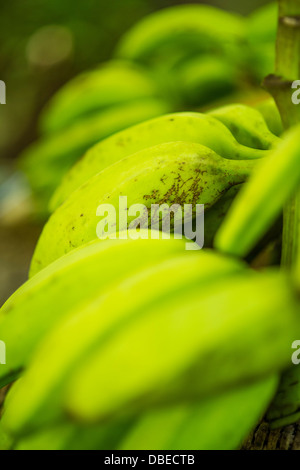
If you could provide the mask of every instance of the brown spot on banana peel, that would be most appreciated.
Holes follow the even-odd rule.
[[[195,178],[191,177],[185,180],[184,180],[179,172],[174,180],[174,182],[166,193],[160,196],[160,192],[158,189],[154,189],[151,194],[142,196],[144,200],[153,200],[155,203],[160,205],[165,203],[169,203],[182,205],[186,203],[187,199],[187,192],[181,189],[190,181],[193,181],[188,191],[193,194],[191,204],[196,204],[200,196],[203,191],[203,187],[198,185],[201,179],[199,173],[202,174],[204,173],[197,169],[195,170],[196,176]],[[189,197],[190,200],[190,194]]]

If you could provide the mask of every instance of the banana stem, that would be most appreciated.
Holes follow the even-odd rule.
[[[300,122],[300,106],[296,105],[292,102],[292,83],[296,80],[300,79],[300,0],[278,0],[279,7],[277,39],[276,44],[276,51],[275,74],[268,75],[264,81],[264,86],[274,98],[282,118],[283,124],[286,129]]]
[[[282,118],[283,124],[286,129],[300,123],[300,105],[295,105],[292,101],[292,95],[293,91],[292,86],[293,81],[300,79],[300,0],[278,0],[279,11],[278,18],[278,26],[276,46],[276,53],[275,74],[267,76],[263,84],[274,98]],[[284,211],[282,264],[289,267],[294,270],[296,287],[300,290],[300,187],[298,193],[287,205]],[[285,185],[289,182],[283,182]]]
[[[290,80],[294,80],[299,78],[300,66],[299,56],[300,48],[300,0],[279,0],[279,9],[278,30],[276,48],[276,74]]]

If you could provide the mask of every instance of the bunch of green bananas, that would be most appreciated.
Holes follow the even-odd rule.
[[[151,118],[173,111],[193,108],[214,101],[236,90],[245,90],[252,81],[243,71],[248,70],[248,63],[256,63],[247,36],[253,43],[252,25],[257,23],[262,15],[257,13],[258,19],[245,19],[237,15],[204,5],[186,5],[165,9],[147,17],[135,26],[122,38],[115,52],[115,59],[77,77],[61,88],[45,108],[40,119],[40,138],[24,151],[19,160],[19,167],[25,174],[33,193],[36,212],[43,218],[47,217],[49,200],[65,174],[80,157],[95,143],[125,128]],[[262,40],[269,40],[272,34]]]
[[[158,108],[166,105],[175,89],[192,103],[202,79],[206,82],[224,66],[236,70],[247,56],[241,57],[249,44],[254,58],[256,41],[273,42],[273,25],[265,35],[258,25],[274,14],[273,6],[245,20],[205,6],[184,6],[161,11],[140,23],[122,39],[117,54],[119,58],[141,63],[137,67],[124,62],[109,63],[106,68],[77,79],[56,96],[40,121],[46,141],[23,157],[23,164],[36,182],[41,167],[45,175],[36,183],[44,202],[50,198],[51,215],[40,237],[31,263],[30,278],[0,309],[0,335],[7,348],[7,363],[0,367],[0,388],[13,382],[5,401],[0,424],[0,449],[236,449],[265,412],[276,394],[282,372],[289,368],[291,357],[291,346],[300,330],[299,299],[289,272],[272,268],[255,271],[238,258],[250,257],[300,183],[298,127],[278,138],[283,129],[273,102],[262,103],[258,110],[237,103],[210,110],[207,114],[192,112],[161,113]],[[174,219],[170,220],[171,235],[165,237],[153,230],[150,212],[154,204],[181,205],[185,216],[194,222],[196,203],[205,205],[205,248],[199,251],[194,241],[178,240]],[[293,370],[282,376],[279,389],[267,416],[276,425],[293,420],[298,416],[298,374]],[[109,204],[126,216],[126,223],[116,220],[107,235],[117,234],[117,239],[98,240],[98,206]],[[142,205],[137,230],[129,209],[133,204]],[[116,69],[130,77],[117,92]],[[171,70],[177,78],[167,94],[162,92]],[[213,51],[220,60],[220,69],[207,56]],[[206,76],[196,67],[204,61],[209,71]],[[127,197],[125,208],[120,205],[120,196]],[[141,70],[140,66],[151,69],[152,75]],[[185,252],[187,241],[194,250]],[[194,208],[190,213],[184,207],[188,204]],[[163,229],[158,218],[156,229]],[[127,120],[126,108],[133,121]]]
[[[87,118],[64,131],[33,145],[21,158],[20,165],[24,170],[34,189],[40,209],[47,212],[46,208],[54,191],[61,181],[65,173],[67,174],[61,187],[51,203],[52,208],[63,201],[65,197],[61,192],[68,194],[88,178],[120,159],[153,145],[179,140],[199,143],[208,146],[226,158],[243,160],[255,158],[263,155],[264,151],[272,148],[276,143],[276,138],[268,129],[260,113],[253,111],[246,107],[233,107],[223,110],[216,114],[215,119],[198,113],[186,113],[164,116],[165,108],[152,98],[150,103],[124,104],[120,110],[118,106],[118,125],[123,120],[121,128],[127,123],[127,127],[137,121],[159,114],[163,116],[117,133],[106,139],[101,140],[100,128],[107,129],[111,123],[108,119],[102,120],[103,116],[99,118]],[[98,139],[100,143],[91,148],[69,174],[68,171],[79,157]],[[240,123],[235,116],[235,109],[240,110]],[[214,137],[215,131],[219,133],[220,145]],[[89,125],[91,119],[97,121],[96,126]],[[225,126],[236,135],[236,141],[228,130]],[[223,127],[216,119],[224,123]],[[256,140],[251,134],[257,134]],[[112,108],[105,113],[112,113]],[[125,113],[124,105],[129,112]],[[137,110],[139,118],[134,114]]]
[[[119,194],[127,194],[129,202],[162,203],[205,203],[213,233],[220,225],[220,213],[262,159],[270,162],[270,152],[276,153],[279,141],[268,129],[260,113],[245,106],[233,105],[205,115],[198,113],[179,113],[160,117],[125,130],[97,144],[70,172],[52,200],[53,213],[42,234],[32,261],[31,279],[10,298],[2,309],[0,319],[1,338],[9,351],[8,364],[0,368],[0,386],[5,385],[22,376],[11,389],[7,397],[1,422],[0,443],[3,448],[29,449],[34,448],[70,448],[115,449],[144,448],[236,448],[262,415],[276,391],[279,372],[288,365],[290,345],[299,326],[297,300],[285,274],[272,271],[257,273],[246,268],[243,263],[209,251],[184,253],[184,241],[144,239],[142,230],[140,240],[96,240],[96,205],[109,201],[117,206]]]
[[[217,117],[196,113],[178,113],[162,116],[125,130],[104,140],[88,151],[66,176],[62,184],[57,190],[52,199],[51,206],[54,212],[48,221],[41,236],[32,261],[31,274],[36,272],[65,253],[97,237],[96,230],[97,220],[95,216],[99,205],[109,203],[119,210],[119,198],[123,195],[127,196],[128,205],[143,203],[150,210],[152,204],[204,204],[206,210],[213,206],[231,187],[243,183],[256,166],[258,159],[269,153],[279,140],[268,129],[261,115],[256,111],[243,106],[233,106],[215,113]],[[240,144],[221,120],[229,126],[237,128],[236,136],[248,146]],[[148,227],[148,212],[140,223],[142,228]],[[236,120],[235,109],[239,110],[239,116]],[[251,128],[255,129],[256,135],[252,137]],[[116,230],[128,228],[117,225]],[[133,218],[128,217],[128,226]]]
[[[97,241],[83,246],[53,263],[32,278],[11,297],[2,309],[0,321],[1,334],[11,355],[6,366],[1,367],[1,385],[8,383],[26,367],[21,379],[13,385],[7,397],[1,422],[0,446],[20,449],[113,448],[122,449],[154,447],[158,449],[205,448],[236,448],[258,420],[275,392],[279,371],[289,363],[289,351],[286,346],[293,338],[295,328],[299,327],[298,304],[284,274],[270,271],[262,274],[247,270],[243,263],[209,251],[183,253],[183,240],[141,240]]]

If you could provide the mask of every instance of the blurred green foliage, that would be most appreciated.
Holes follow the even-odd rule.
[[[269,2],[265,0],[213,0],[204,2],[192,0],[115,0],[108,2],[106,0],[64,1],[53,0],[49,3],[45,0],[12,0],[0,3],[0,78],[7,83],[7,105],[0,107],[0,161],[18,155],[23,148],[36,137],[36,119],[42,107],[52,94],[64,83],[83,70],[91,68],[100,62],[110,57],[116,43],[123,33],[142,17],[158,9],[173,5],[187,3],[210,3],[225,9],[248,13],[257,7]],[[65,55],[61,54],[61,47],[57,47],[62,33],[69,42]],[[57,37],[48,31],[43,28],[55,25],[57,29]],[[44,63],[44,58],[48,56],[53,59],[51,64]]]

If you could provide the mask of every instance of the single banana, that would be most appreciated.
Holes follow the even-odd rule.
[[[138,152],[110,166],[90,179],[69,197],[52,215],[45,226],[36,248],[31,264],[30,275],[34,274],[47,265],[72,249],[97,238],[98,234],[98,223],[104,223],[104,218],[100,219],[96,216],[105,216],[98,210],[99,205],[108,204],[117,212],[116,220],[110,224],[113,230],[125,230],[138,217],[129,212],[129,207],[135,204],[143,204],[139,222],[141,228],[148,228],[151,205],[181,205],[187,221],[196,216],[196,204],[203,204],[207,210],[232,186],[245,181],[256,164],[257,160],[247,161],[224,159],[208,148],[201,145],[184,142],[170,142]],[[159,223],[160,213],[156,212],[150,226],[154,228],[153,223]],[[192,212],[185,211],[184,204],[191,204]],[[120,196],[126,196],[125,206],[120,204]]]
[[[224,222],[221,226],[215,238],[215,247],[221,251],[238,256],[246,256],[254,246],[267,231],[279,215],[285,204],[296,190],[300,180],[300,169],[299,160],[300,156],[299,139],[300,126],[297,126],[285,134],[282,142],[267,160],[259,162],[258,167],[248,182],[235,200]]]
[[[261,417],[268,405],[276,390],[278,383],[277,375],[236,389],[211,398],[187,405],[169,405],[162,409],[155,409],[125,420],[110,421],[106,424],[98,424],[94,426],[83,426],[70,420],[60,425],[48,428],[42,428],[32,435],[22,437],[15,442],[13,448],[17,450],[100,450],[111,449],[128,450],[133,449],[178,450],[187,449],[212,450],[236,450]]]
[[[42,113],[40,121],[40,126],[42,133],[47,135],[65,130],[76,122],[107,108],[129,102],[133,103],[136,101],[147,98],[158,97],[159,93],[156,82],[151,79],[148,73],[138,66],[128,62],[115,61],[111,61],[103,64],[94,70],[81,74],[69,82],[60,89],[49,102]]]
[[[156,145],[174,141],[181,141],[198,143],[207,146],[224,158],[235,159],[253,159],[262,157],[268,153],[264,151],[250,148],[239,144],[234,138],[229,130],[219,121],[213,117],[205,114],[189,112],[191,113],[177,113],[165,115],[142,123],[120,132],[100,142],[89,150],[86,154],[66,175],[62,183],[56,191],[49,206],[53,212],[69,195],[96,174],[110,165],[134,153]]]
[[[186,50],[188,55],[191,51],[198,52],[212,50],[226,51],[228,46],[237,45],[245,39],[245,20],[241,17],[207,5],[182,5],[161,10],[144,18],[123,36],[117,48],[116,55],[122,58],[144,62],[158,64],[175,51]]]
[[[131,274],[184,251],[185,247],[183,240],[156,240],[150,238],[150,233],[144,232],[149,239],[131,240],[119,240],[97,241],[73,251],[50,265],[28,281],[12,295],[0,310],[0,322],[1,340],[5,341],[7,352],[7,364],[0,366],[0,388],[18,377],[32,356],[37,345],[48,331],[61,319],[76,307],[91,301],[111,285]]]
[[[36,142],[29,147],[20,157],[19,162],[20,169],[25,173],[34,194],[37,209],[43,215],[47,210],[48,203],[51,196],[65,174],[71,167],[84,153],[89,148],[100,140],[125,128],[143,121],[163,114],[169,111],[168,106],[165,102],[152,98],[151,98],[132,103],[127,103],[114,107],[110,109],[106,109],[93,116],[87,118],[82,122],[76,123],[62,132]]]
[[[5,403],[6,411],[3,418],[12,434],[20,433],[24,429],[33,430],[42,425],[54,424],[60,420],[63,414],[62,403],[67,378],[85,360],[85,356],[101,342],[101,337],[109,337],[123,325],[129,324],[131,319],[142,317],[148,308],[158,309],[162,301],[171,302],[175,299],[188,301],[191,288],[201,297],[209,285],[216,285],[244,270],[244,266],[239,262],[203,250],[200,252],[184,253],[125,278],[110,289],[106,289],[104,293],[100,293],[99,298],[69,313],[49,334],[43,341],[33,356],[32,363],[23,376],[10,390]],[[21,407],[20,396],[26,401],[26,407]]]
[[[270,132],[263,117],[257,109],[241,104],[233,104],[215,109],[209,112],[210,115],[219,120],[229,129],[239,143],[245,146],[256,149],[267,150],[274,148],[279,144],[280,140],[279,138]]]

